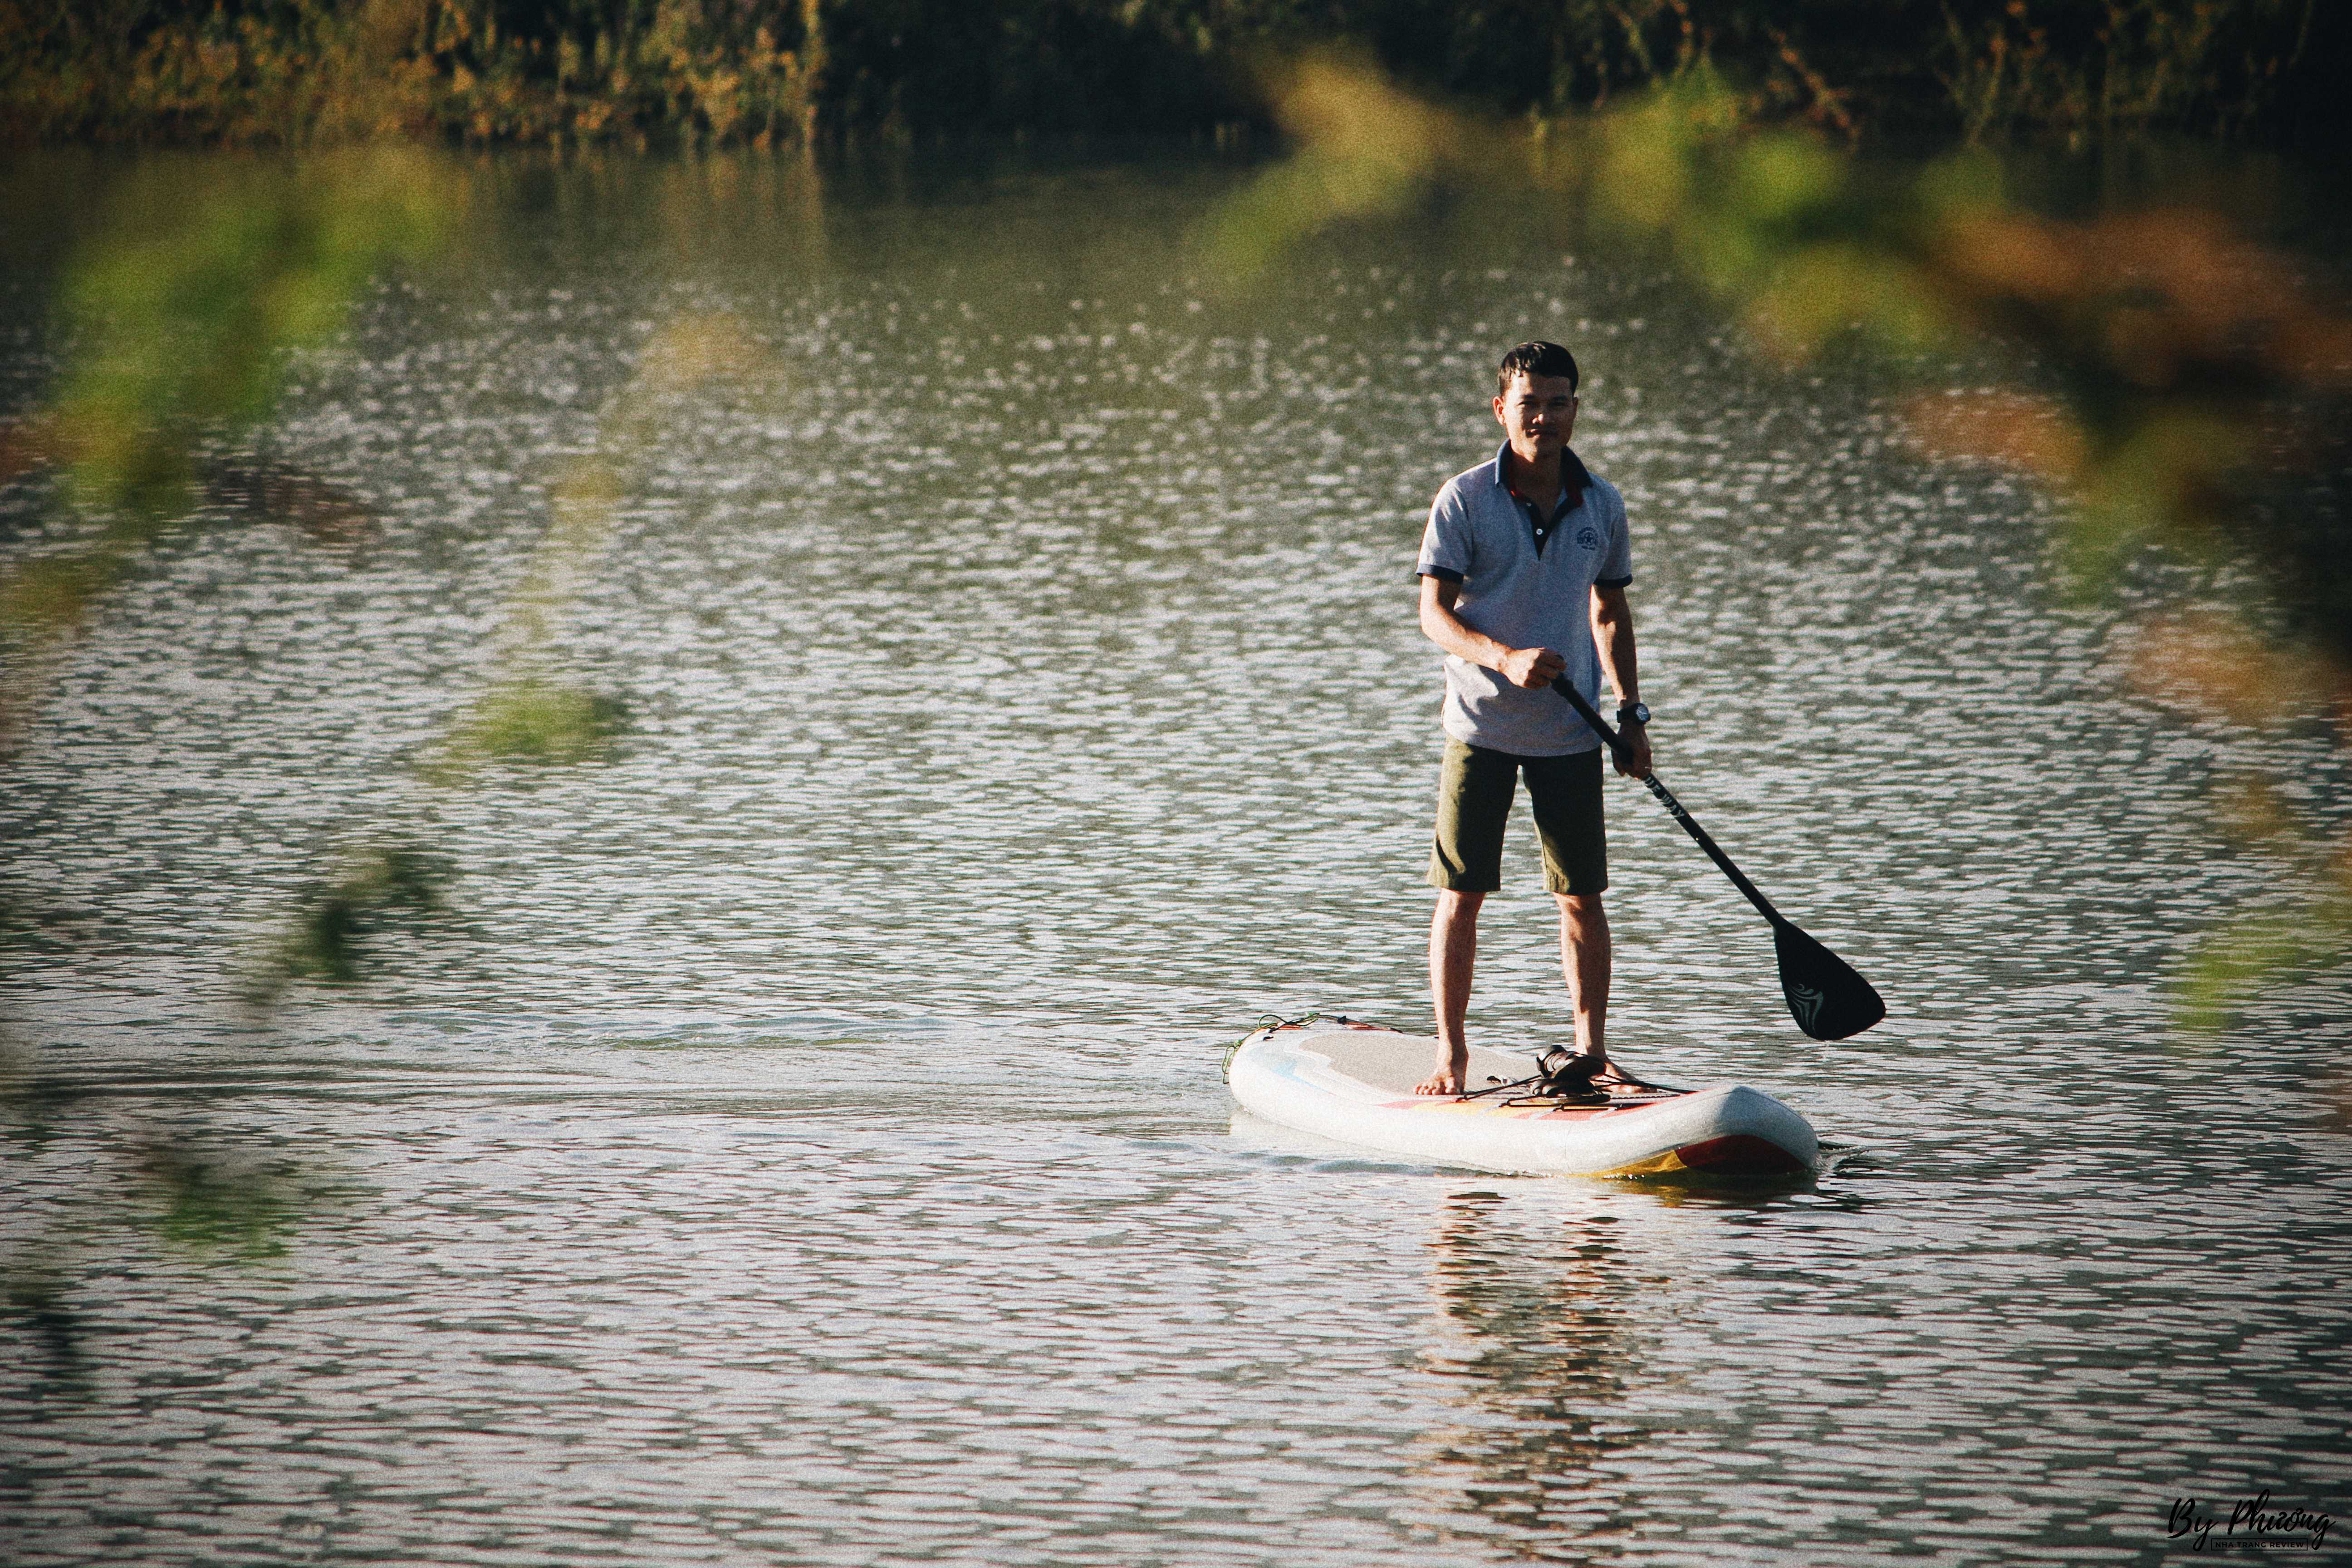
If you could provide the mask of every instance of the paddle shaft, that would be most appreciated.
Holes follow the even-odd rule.
[[[1681,826],[1743,895],[1776,927],[1787,923],[1782,915],[1718,846],[1652,771],[1642,781]],[[1552,686],[1606,742],[1616,755],[1632,764],[1632,751],[1621,735],[1608,724],[1565,675],[1555,679]]]

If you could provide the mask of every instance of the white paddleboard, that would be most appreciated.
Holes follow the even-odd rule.
[[[1263,1029],[1244,1038],[1229,1058],[1226,1079],[1236,1100],[1263,1120],[1343,1142],[1445,1165],[1510,1173],[1650,1176],[1683,1172],[1725,1176],[1795,1175],[1814,1170],[1819,1161],[1818,1139],[1804,1117],[1769,1095],[1740,1084],[1690,1090],[1657,1086],[1619,1087],[1606,1104],[1511,1103],[1525,1091],[1460,1097],[1423,1097],[1413,1091],[1434,1062],[1435,1041],[1346,1019],[1319,1017]],[[1469,1089],[1527,1079],[1537,1070],[1532,1058],[1473,1047],[1468,1069]]]

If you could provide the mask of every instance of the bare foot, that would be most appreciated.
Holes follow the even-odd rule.
[[[1596,1087],[1611,1091],[1622,1090],[1638,1092],[1651,1086],[1613,1061],[1606,1063],[1595,1076],[1594,1082]]]
[[[1416,1086],[1415,1094],[1422,1096],[1454,1096],[1462,1093],[1467,1065],[1467,1044],[1447,1050],[1441,1045],[1442,1058],[1431,1076]]]

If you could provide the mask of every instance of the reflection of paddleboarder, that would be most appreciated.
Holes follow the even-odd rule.
[[[1524,774],[1541,846],[1546,884],[1560,906],[1563,958],[1580,1052],[1602,1062],[1612,945],[1601,894],[1607,885],[1599,737],[1549,686],[1563,673],[1591,700],[1604,672],[1621,700],[1617,717],[1633,755],[1615,759],[1619,771],[1639,777],[1649,772],[1648,710],[1639,702],[1633,622],[1625,591],[1633,572],[1624,505],[1614,487],[1591,474],[1569,447],[1578,408],[1579,368],[1565,347],[1537,341],[1519,344],[1502,359],[1494,411],[1508,437],[1495,459],[1451,479],[1434,500],[1420,554],[1420,626],[1448,654],[1442,723],[1446,735],[1429,880],[1438,888],[1429,959],[1440,1047],[1434,1072],[1418,1087],[1423,1094],[1459,1094],[1466,1069],[1465,1016],[1474,967],[1477,915],[1486,894],[1499,888],[1501,844],[1517,779]]]
[[[1624,1419],[1625,1389],[1641,1381],[1647,1350],[1627,1305],[1638,1289],[1626,1267],[1612,1215],[1572,1206],[1564,1213],[1475,1191],[1448,1194],[1430,1245],[1436,1304],[1460,1332],[1433,1331],[1423,1359],[1444,1377],[1445,1397],[1484,1407],[1477,1418],[1438,1426],[1431,1434],[1440,1492],[1467,1526],[1492,1543],[1495,1532],[1521,1543],[1557,1545],[1607,1483],[1598,1467],[1612,1456],[1648,1441],[1640,1425]]]

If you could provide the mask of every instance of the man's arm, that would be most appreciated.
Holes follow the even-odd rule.
[[[1637,661],[1633,622],[1624,585],[1593,586],[1591,595],[1591,625],[1603,673],[1617,694],[1621,705],[1639,701]],[[1651,772],[1651,748],[1644,725],[1627,723],[1619,730],[1634,756],[1631,764],[1622,756],[1614,758],[1618,771],[1633,777],[1645,777]],[[1428,623],[1424,607],[1423,623]]]
[[[1548,648],[1512,648],[1465,626],[1454,612],[1460,592],[1460,583],[1426,575],[1421,578],[1420,624],[1426,636],[1446,652],[1498,673],[1518,687],[1534,689],[1548,686],[1565,668],[1563,657]]]

